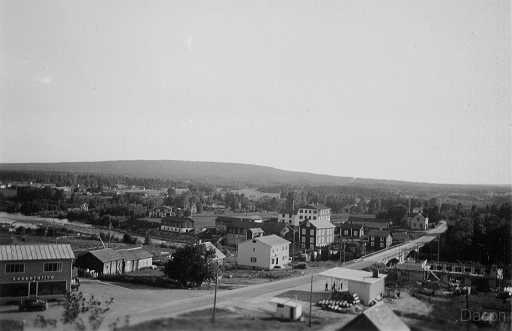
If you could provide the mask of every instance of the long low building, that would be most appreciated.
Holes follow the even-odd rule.
[[[100,275],[113,275],[136,271],[147,267],[151,267],[152,263],[152,254],[140,247],[135,248],[115,250],[107,248],[91,251],[86,253],[77,258],[76,264],[80,272],[86,271],[90,272],[93,271]]]
[[[62,298],[71,290],[72,267],[75,256],[69,244],[39,244],[35,245],[0,245],[0,303],[18,301],[23,298],[38,297],[46,299]]]
[[[335,288],[341,289],[342,291],[346,290],[352,293],[357,293],[362,303],[368,305],[373,300],[385,293],[385,279],[387,275],[351,269],[340,267],[336,267],[319,273],[319,276],[330,279],[335,284]]]

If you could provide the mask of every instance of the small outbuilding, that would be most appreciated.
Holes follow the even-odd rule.
[[[291,321],[299,320],[302,316],[302,304],[296,301],[285,298],[279,298],[275,297],[269,302],[276,304],[276,310],[275,317],[286,320],[293,320]]]
[[[385,286],[384,282],[387,275],[383,274],[369,272],[340,267],[336,267],[320,273],[319,276],[330,279],[331,283],[331,288],[339,289],[341,291],[348,291],[351,293],[357,293],[362,303],[368,305],[373,300],[380,296],[382,297],[385,292]]]

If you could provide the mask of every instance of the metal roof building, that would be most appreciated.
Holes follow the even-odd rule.
[[[33,244],[29,245],[0,245],[0,261],[16,261],[47,260],[74,259],[75,256],[69,244]]]
[[[32,244],[28,245],[0,245],[0,302],[20,301],[25,298],[34,297],[49,298],[61,298],[71,290],[72,266],[75,256],[69,244]]]

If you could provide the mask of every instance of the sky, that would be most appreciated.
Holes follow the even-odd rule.
[[[343,0],[163,1],[147,0],[88,1],[52,0],[42,1],[0,0],[0,162],[46,162],[148,159],[169,159],[250,163],[286,169],[345,176],[460,184],[511,184],[511,171],[511,50],[510,1],[480,0]]]

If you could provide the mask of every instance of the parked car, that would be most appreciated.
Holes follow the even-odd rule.
[[[47,301],[39,298],[29,298],[22,301],[19,306],[19,311],[44,311],[47,309],[48,305],[47,306]]]

